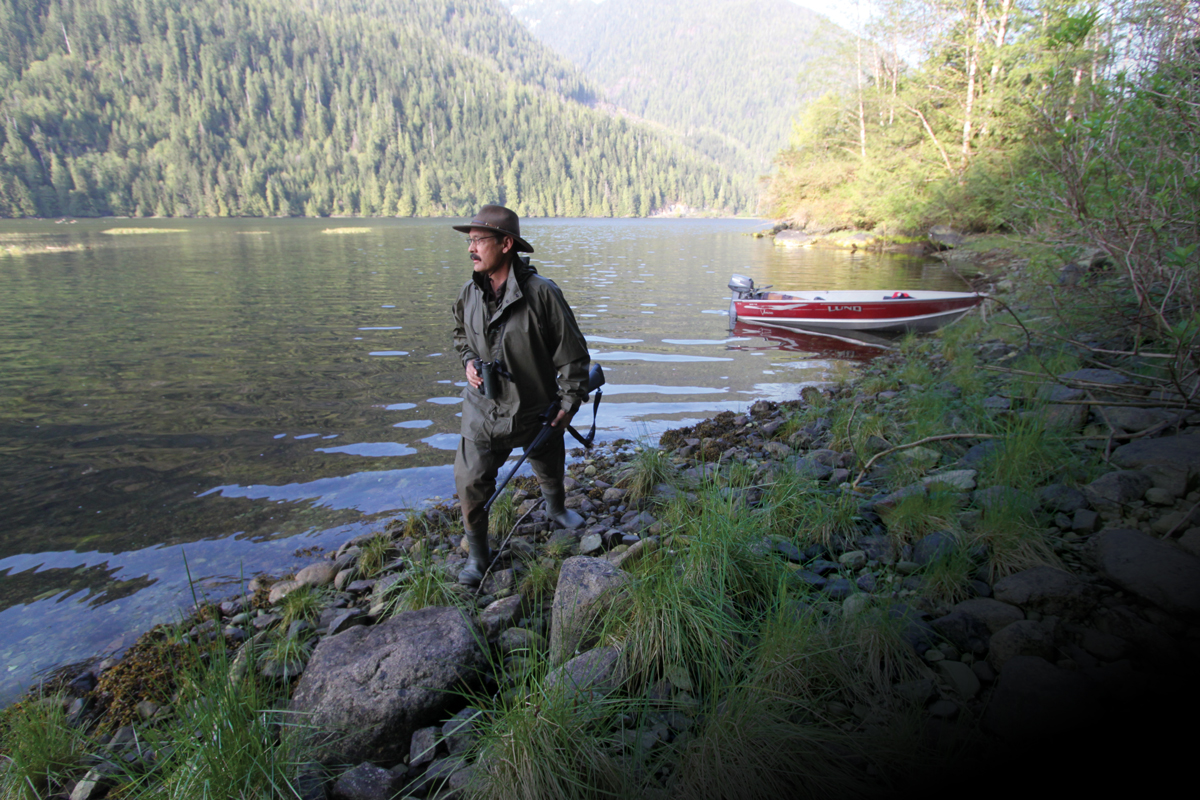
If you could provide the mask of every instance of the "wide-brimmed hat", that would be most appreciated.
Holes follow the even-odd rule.
[[[516,252],[534,252],[534,248],[521,237],[519,220],[517,214],[506,207],[495,205],[484,205],[469,224],[452,226],[454,230],[467,233],[476,228],[482,228],[515,238]]]

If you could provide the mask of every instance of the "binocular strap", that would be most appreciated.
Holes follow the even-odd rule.
[[[598,389],[594,392],[593,409],[593,421],[589,432],[586,437],[580,435],[576,429],[572,426],[568,424],[567,429],[574,438],[586,449],[590,449],[594,441],[596,430],[596,419],[599,405],[601,401],[602,391]]]

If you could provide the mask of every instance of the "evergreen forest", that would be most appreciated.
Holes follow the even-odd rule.
[[[482,203],[497,202],[533,216],[642,216],[673,209],[729,214],[754,210],[754,185],[664,130],[635,123],[598,107],[597,91],[570,63],[547,50],[493,0],[0,0],[0,217],[129,216],[467,215]]]

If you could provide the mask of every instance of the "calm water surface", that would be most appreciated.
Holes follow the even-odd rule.
[[[186,570],[207,593],[223,597],[262,569],[278,573],[310,560],[296,554],[301,548],[330,548],[403,510],[450,497],[463,376],[451,344],[450,305],[470,270],[462,235],[449,229],[450,220],[94,220],[75,223],[0,221],[0,247],[48,251],[0,257],[0,703],[9,700],[41,668],[128,646],[145,627],[174,618],[191,599]],[[828,382],[872,350],[751,327],[728,331],[729,275],[742,272],[761,284],[800,289],[962,287],[937,261],[832,251],[785,250],[747,234],[765,227],[755,220],[528,220],[524,228],[540,272],[561,285],[607,378],[599,424],[601,440],[647,437],[765,399],[791,399],[801,386]],[[141,236],[106,232],[132,227],[161,231]]]

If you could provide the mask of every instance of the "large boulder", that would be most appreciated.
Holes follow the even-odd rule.
[[[316,743],[319,758],[323,763],[398,762],[406,756],[413,732],[447,717],[456,695],[476,682],[484,665],[480,633],[470,619],[457,608],[433,607],[400,614],[373,627],[356,627],[320,641],[292,697],[291,710],[306,714],[304,724],[323,734]]]
[[[562,565],[552,607],[549,661],[552,667],[559,666],[596,643],[598,630],[629,579],[629,575],[617,568],[606,559],[580,556],[565,559]]]
[[[1071,619],[1082,619],[1095,607],[1097,600],[1095,593],[1089,585],[1069,572],[1048,566],[1038,566],[1005,577],[994,585],[994,598],[999,601],[1017,606],[1024,610]]]
[[[1164,610],[1181,617],[1200,620],[1200,559],[1178,547],[1136,530],[1126,529],[1106,529],[1090,539],[1088,554],[1098,571],[1124,589],[1155,604]]]
[[[774,238],[774,245],[782,247],[802,247],[811,246],[816,240],[815,236],[796,230],[789,230],[778,231]]]
[[[1105,474],[1085,487],[1084,491],[1093,506],[1100,508],[1125,505],[1142,499],[1146,491],[1154,485],[1150,476],[1139,470],[1119,470]]]
[[[1157,438],[1143,438],[1122,446],[1115,449],[1111,458],[1113,464],[1124,469],[1139,469],[1154,474],[1148,467],[1157,467],[1170,472],[1180,471],[1186,472],[1188,485],[1195,485],[1200,478],[1200,442],[1195,435],[1177,435]],[[1182,495],[1182,490],[1175,493]]]
[[[940,249],[950,249],[961,245],[966,241],[965,237],[958,233],[948,226],[942,225],[936,225],[931,227],[928,233],[929,240]]]

